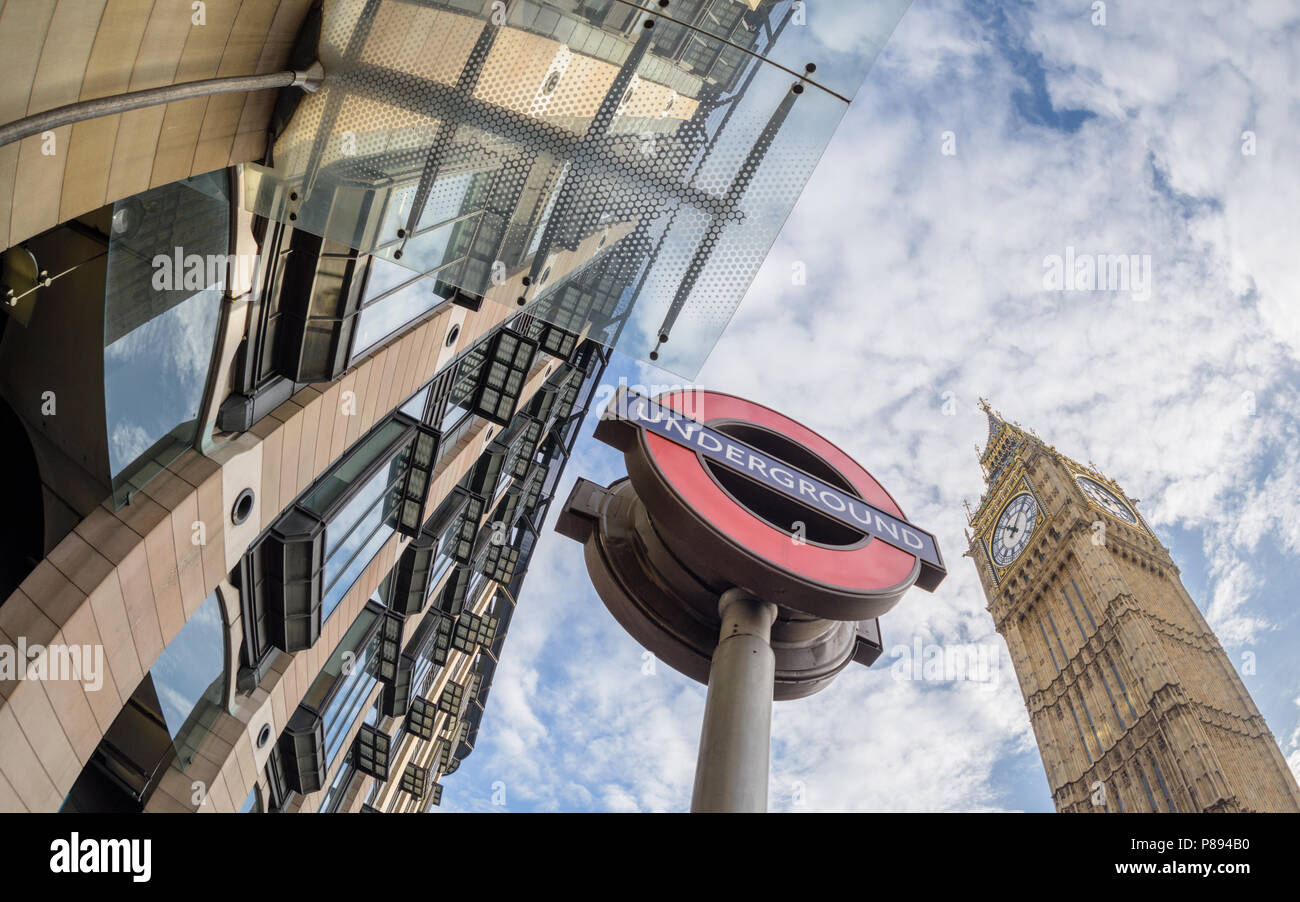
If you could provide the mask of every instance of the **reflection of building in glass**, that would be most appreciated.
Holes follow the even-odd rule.
[[[622,342],[642,355],[669,329],[680,369],[697,367],[751,278],[847,102],[780,63],[764,62],[795,15],[792,2],[680,2],[669,16],[622,1],[511,2],[503,22],[482,1],[334,0],[247,4],[209,0],[205,41],[187,41],[189,10],[110,4],[99,32],[71,41],[74,0],[0,6],[0,52],[20,78],[0,88],[0,119],[11,119],[110,92],[159,85],[161,59],[175,82],[325,64],[325,81],[315,93],[238,91],[79,121],[56,132],[61,153],[43,159],[38,136],[0,148],[0,175],[13,174],[0,207],[8,307],[0,322],[0,416],[17,509],[0,526],[0,644],[102,647],[102,679],[18,680],[0,700],[10,730],[0,755],[0,810],[423,810],[439,803],[443,779],[473,750],[492,678],[543,520],[612,347]],[[57,44],[61,69],[41,62]],[[47,34],[29,48],[12,36]]]
[[[825,69],[834,91],[820,86],[813,28],[796,2],[680,2],[665,10],[622,2],[520,0],[502,14],[476,2],[383,3],[338,0],[322,29],[321,56],[330,75],[321,90],[303,100],[277,130],[270,166],[258,167],[251,202],[260,214],[420,272],[437,265],[441,281],[496,303],[526,305],[537,318],[553,321],[558,292],[596,256],[621,256],[640,273],[615,340],[621,349],[683,373],[693,374],[728,321],[848,104],[840,82],[860,80],[882,37],[896,22],[906,3],[871,3],[858,58]],[[483,189],[459,207],[457,226],[448,225],[446,199],[471,172]],[[597,308],[589,313],[593,333],[615,325]]]

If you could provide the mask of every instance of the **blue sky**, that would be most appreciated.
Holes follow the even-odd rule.
[[[1107,3],[1105,25],[1094,25],[1091,3],[919,2],[908,11],[865,83],[740,309],[697,378],[707,388],[753,397],[806,423],[855,456],[889,488],[911,518],[939,535],[951,572],[937,594],[914,591],[882,621],[887,652],[872,669],[852,668],[822,694],[775,707],[770,807],[774,810],[1052,810],[1024,706],[964,547],[962,500],[977,501],[983,486],[973,446],[986,438],[980,395],[1078,461],[1090,461],[1123,487],[1161,537],[1295,769],[1300,769],[1300,618],[1292,601],[1300,594],[1300,216],[1300,9],[1285,0]],[[579,546],[550,532],[535,554],[474,753],[447,782],[442,810],[685,810],[705,689],[661,664],[651,668],[589,588]],[[1151,255],[1152,293],[1044,291],[1044,260],[1070,247],[1079,253]],[[1002,651],[999,679],[986,683],[894,680],[889,649],[917,641],[945,646],[993,643]],[[558,496],[579,476],[607,483],[621,474],[619,455],[591,440],[589,421]],[[681,380],[618,356],[606,381],[667,385]],[[791,284],[796,262],[807,269],[807,285]],[[956,154],[941,153],[944,132],[955,137]]]

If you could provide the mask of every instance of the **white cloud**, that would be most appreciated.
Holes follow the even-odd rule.
[[[1084,7],[1009,6],[1007,31],[1041,56],[1052,106],[1094,111],[1073,134],[1033,124],[1017,111],[1015,95],[1032,90],[989,25],[950,5],[916,2],[894,35],[737,314],[699,376],[706,387],[753,397],[806,423],[861,461],[888,487],[912,519],[938,533],[951,573],[937,594],[914,591],[884,620],[885,643],[998,641],[965,546],[961,500],[977,498],[983,487],[972,444],[984,441],[985,421],[974,405],[981,394],[1069,455],[1117,478],[1156,529],[1203,536],[1209,595],[1198,599],[1225,646],[1255,643],[1276,626],[1254,598],[1262,583],[1251,562],[1264,542],[1300,554],[1299,366],[1300,172],[1283,155],[1300,142],[1300,79],[1295,77],[1300,14],[1286,3],[1110,3],[1107,27],[1094,28]],[[590,594],[577,545],[550,536],[539,551],[498,677],[511,710],[486,715],[494,746],[482,768],[534,774],[539,808],[685,809],[704,691],[674,673],[642,678],[639,651]],[[854,667],[818,697],[776,706],[771,807],[795,810],[967,810],[1015,806],[999,767],[1036,747],[1010,668],[998,688],[892,681],[884,660],[869,672]],[[1083,253],[1151,254],[1155,280],[1149,302],[1118,294],[1045,292],[1042,260],[1071,246]],[[608,477],[611,457],[588,447],[570,466],[568,476]],[[1242,157],[1241,131],[1257,133],[1259,154]],[[944,131],[956,134],[957,156],[940,154]],[[807,286],[790,284],[795,261],[806,264]],[[941,414],[945,391],[956,396],[958,416]],[[807,805],[790,800],[798,783]]]

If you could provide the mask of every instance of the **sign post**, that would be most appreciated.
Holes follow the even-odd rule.
[[[599,596],[619,622],[657,658],[708,686],[691,811],[708,812],[757,812],[766,811],[772,702],[807,696],[825,687],[852,661],[870,666],[882,651],[878,619],[913,585],[932,592],[947,574],[935,536],[910,522],[884,488],[850,456],[802,425],[754,402],[714,392],[675,392],[652,399],[621,389],[602,416],[595,436],[623,451],[629,476],[605,487],[579,479],[556,525],[557,532],[583,542],[587,567]]]
[[[770,644],[771,627],[777,616],[777,607],[740,589],[728,589],[718,601],[722,624],[719,641],[711,662],[691,808],[692,812],[765,812],[767,805],[771,714],[776,660]]]

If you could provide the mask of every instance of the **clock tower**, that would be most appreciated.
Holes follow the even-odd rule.
[[[1020,426],[1005,421],[982,402],[990,432],[980,458],[988,487],[970,521],[968,556],[974,558],[996,628],[1006,640],[1058,812],[1300,811],[1300,788],[1233,665],[1182,584],[1172,557],[1119,486],[1090,466],[1083,467]]]

